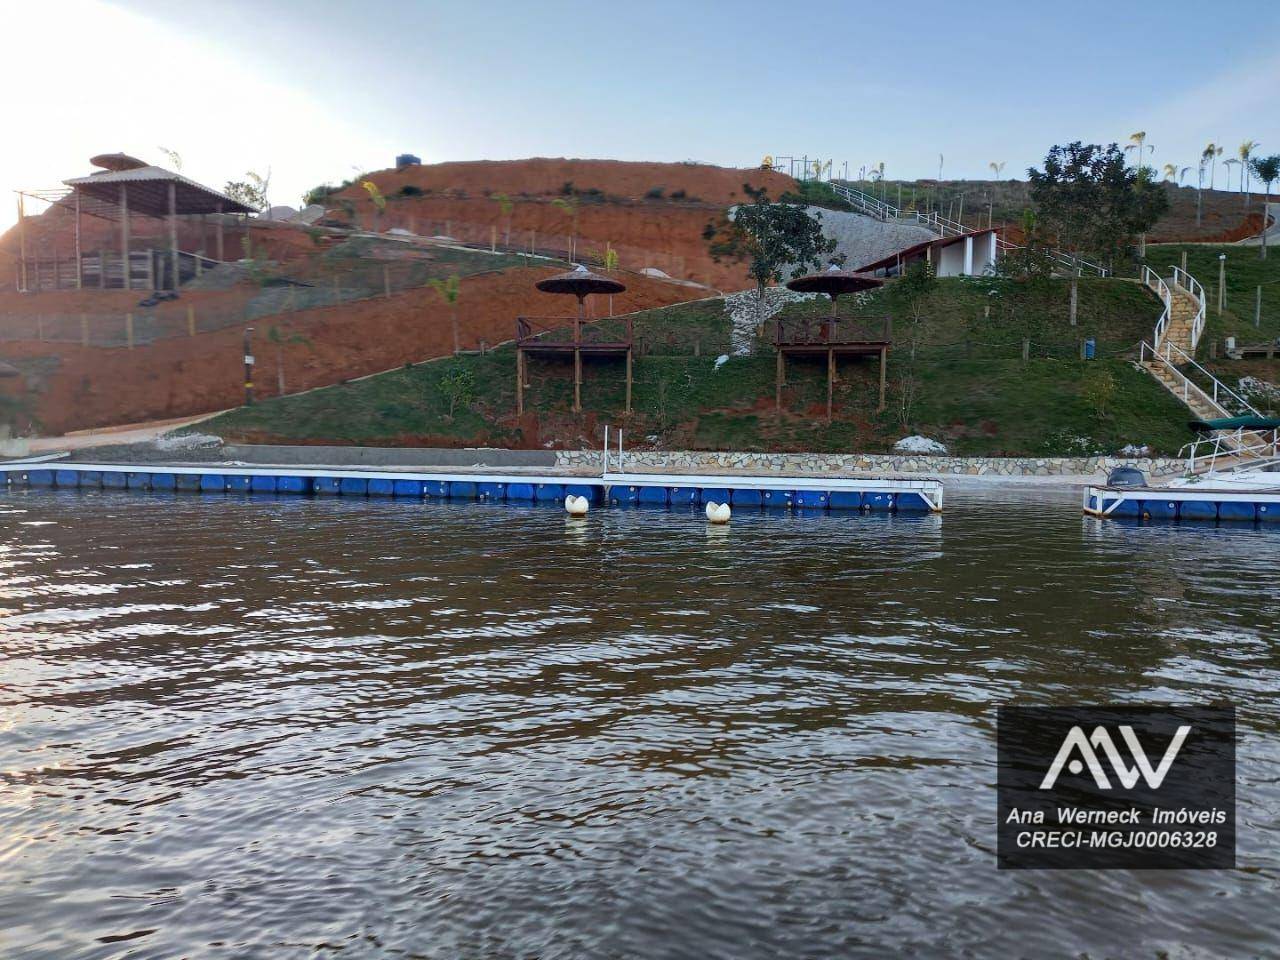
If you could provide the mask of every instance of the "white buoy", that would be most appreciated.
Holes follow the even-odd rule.
[[[729,503],[718,504],[713,501],[709,501],[706,505],[706,517],[709,522],[715,524],[727,524],[731,518],[731,509]]]
[[[572,516],[585,516],[589,508],[589,502],[587,497],[570,494],[565,497],[564,506],[567,513]]]

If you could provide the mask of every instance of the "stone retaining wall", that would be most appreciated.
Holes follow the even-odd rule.
[[[917,473],[938,475],[1049,476],[1085,476],[1104,475],[1117,466],[1135,466],[1150,477],[1182,474],[1186,463],[1180,459],[1103,457],[1029,457],[1025,458],[965,457],[897,454],[850,454],[651,451],[625,451],[625,468],[646,471],[699,472],[745,471],[763,473],[809,473],[832,474],[861,473]],[[556,451],[557,467],[599,467],[602,455],[600,450]],[[617,470],[616,451],[612,468]]]

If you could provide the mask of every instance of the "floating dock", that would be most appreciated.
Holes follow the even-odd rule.
[[[1161,487],[1155,488],[1088,486],[1084,493],[1084,513],[1097,517],[1152,520],[1274,522],[1280,521],[1280,490],[1234,490],[1190,487],[1180,488]]]
[[[708,502],[729,503],[736,509],[795,509],[914,513],[941,512],[943,501],[942,483],[935,479],[842,478],[605,472],[598,475],[528,474],[493,472],[421,472],[286,466],[115,464],[31,462],[0,464],[0,484],[46,488],[375,497],[522,502],[562,502],[567,494],[585,497],[593,504],[619,506],[645,504],[676,507],[697,506]]]

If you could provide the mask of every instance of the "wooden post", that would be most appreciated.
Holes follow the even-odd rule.
[[[391,283],[390,278],[389,265],[383,264],[383,276],[384,296],[389,299],[391,295]]]
[[[522,415],[524,407],[523,402],[524,374],[524,352],[522,348],[517,347],[516,354],[516,386],[517,412],[518,416]]]
[[[99,289],[106,289],[107,283],[106,273],[107,255],[105,248],[100,248],[98,255]]]
[[[131,289],[130,264],[129,260],[130,252],[130,233],[127,186],[122,183],[119,188],[119,202],[121,217],[121,254],[123,273],[123,289]]]
[[[187,317],[188,335],[193,338],[196,334],[196,323],[195,310],[193,306],[187,305]]]
[[[25,208],[23,194],[19,193],[17,198],[20,256],[20,272],[21,276],[20,289],[24,292],[28,292],[27,259],[25,237]]]
[[[134,345],[134,319],[132,313],[127,313],[125,318],[126,332],[126,344],[128,349],[133,349]]]
[[[176,182],[170,181],[168,185],[168,193],[170,248],[172,267],[172,284],[170,288],[173,292],[177,292],[180,285],[180,267],[177,231]]]
[[[37,324],[37,339],[40,343],[44,341],[44,323],[42,314],[37,314],[36,318]]]
[[[76,189],[75,194],[75,267],[76,289],[83,289],[83,283],[81,237],[81,199],[80,192]]]
[[[81,313],[80,317],[81,335],[81,343],[82,347],[86,348],[90,345],[89,326],[87,314]]]
[[[217,260],[222,263],[225,260],[224,251],[223,205],[220,201],[217,205],[216,240]]]
[[[887,347],[882,347],[880,351],[880,369],[879,392],[879,401],[877,412],[881,412],[885,409],[886,403],[886,379],[887,357]]]
[[[496,226],[491,226],[491,252],[496,254],[496,244],[497,230]]]
[[[573,408],[574,412],[580,412],[581,408],[580,396],[581,392],[582,373],[580,343],[581,331],[581,320],[575,320],[574,325],[574,404]]]
[[[776,356],[775,387],[775,409],[780,415],[781,409],[781,398],[785,375],[785,364],[784,353],[779,347]]]
[[[625,402],[625,413],[629,415],[631,411],[633,378],[633,349],[628,345],[626,356],[626,379]]]
[[[155,252],[152,248],[148,248],[146,252],[146,266],[147,286],[154,291],[159,289],[155,268]]]
[[[1025,362],[1029,361],[1030,345],[1030,339],[1024,338],[1022,342],[1022,361]]]
[[[832,419],[833,390],[835,367],[834,351],[828,347],[827,358],[827,378],[828,382],[827,397],[827,409],[826,418],[829,423]]]

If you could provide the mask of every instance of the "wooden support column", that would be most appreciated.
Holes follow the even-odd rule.
[[[217,205],[216,242],[217,258],[219,262],[225,261],[224,252],[223,206],[220,201]]]
[[[28,292],[27,258],[25,236],[25,208],[23,195],[19,193],[17,199],[20,253],[20,287],[23,292]]]
[[[573,409],[575,413],[581,411],[581,387],[582,377],[581,354],[581,317],[574,324],[574,404]]]
[[[524,367],[525,359],[523,349],[517,347],[516,354],[516,386],[517,412],[518,416],[522,415],[524,410],[523,396],[524,384]]]
[[[626,356],[626,380],[625,403],[625,413],[629,415],[631,411],[633,376],[633,353],[632,348],[628,345]]]
[[[826,418],[829,423],[832,419],[833,395],[833,388],[835,372],[835,364],[834,351],[828,347],[827,356],[827,409]]]
[[[882,412],[886,406],[886,389],[887,355],[887,347],[882,347],[880,351],[880,369],[879,392],[879,401],[877,412]]]
[[[131,289],[130,266],[130,233],[127,186],[122,183],[119,190],[119,202],[121,217],[121,252],[123,289]]]
[[[79,190],[75,190],[75,276],[77,289],[83,289],[82,253],[81,246],[81,196]]]
[[[126,332],[126,344],[128,349],[133,349],[134,345],[134,318],[132,313],[128,313],[125,318]]]
[[[775,393],[775,409],[780,415],[781,409],[782,390],[785,380],[785,361],[784,354],[780,346],[777,351],[776,358]]]
[[[180,266],[177,227],[176,183],[171,180],[168,184],[168,193],[170,248],[172,272],[172,281],[170,289],[176,293],[180,285]]]

